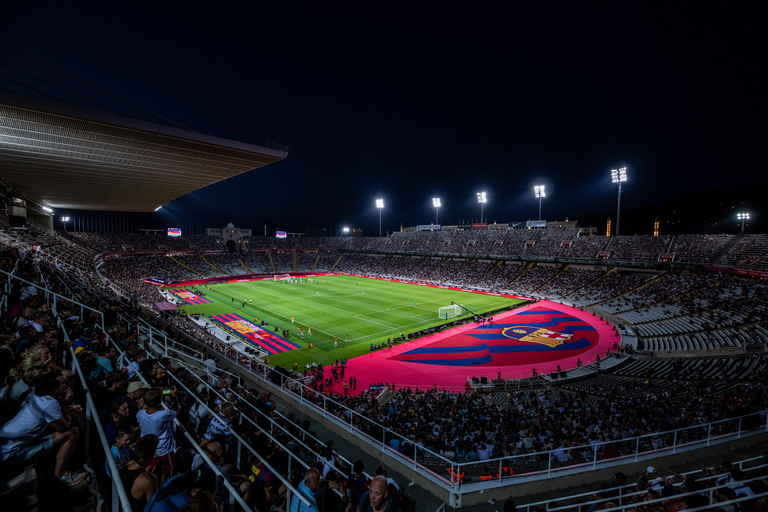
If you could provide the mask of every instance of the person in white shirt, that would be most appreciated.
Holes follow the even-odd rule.
[[[68,472],[66,468],[79,439],[79,431],[76,425],[77,416],[82,410],[82,406],[76,405],[67,407],[62,411],[59,401],[67,400],[73,396],[65,377],[59,372],[52,371],[40,377],[35,384],[35,393],[29,396],[19,413],[0,429],[0,470],[5,470],[23,467],[49,454],[55,454],[54,477],[67,485],[75,485],[88,475],[84,472]],[[53,432],[48,435],[42,435],[50,425]]]
[[[147,390],[144,395],[144,409],[139,411],[137,417],[142,437],[148,434],[158,435],[159,443],[155,452],[155,456],[146,468],[150,470],[157,466],[162,460],[165,464],[162,471],[163,476],[169,474],[176,465],[175,452],[177,448],[172,427],[177,412],[161,409],[161,404],[164,391],[158,387],[154,387]]]

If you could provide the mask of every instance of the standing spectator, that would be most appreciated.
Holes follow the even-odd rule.
[[[160,474],[164,477],[172,471],[176,464],[175,457],[176,444],[172,428],[176,413],[172,411],[160,410],[164,389],[155,387],[146,391],[144,398],[144,409],[138,412],[137,418],[142,435],[153,434],[158,435],[159,441],[154,457],[146,467],[151,470],[163,463]]]
[[[356,509],[361,497],[368,489],[368,484],[367,480],[363,474],[364,470],[364,462],[361,458],[354,463],[352,473],[348,478],[346,484],[350,496],[353,509]]]

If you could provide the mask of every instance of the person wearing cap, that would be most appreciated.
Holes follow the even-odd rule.
[[[119,396],[115,399],[125,402],[128,406],[129,410],[129,416],[126,421],[134,426],[139,426],[136,417],[139,411],[143,406],[143,398],[145,391],[150,388],[148,385],[140,381],[132,381],[127,384],[126,392],[125,395]]]
[[[658,475],[654,467],[648,466],[646,469],[646,474],[649,484],[652,490],[659,491],[663,488],[664,483],[663,479]]]

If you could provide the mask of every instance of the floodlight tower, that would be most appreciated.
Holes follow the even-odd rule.
[[[376,206],[379,211],[379,235],[381,238],[381,230],[382,232],[381,223],[381,215],[384,204],[383,199],[376,199]]]
[[[484,205],[487,201],[487,197],[486,192],[478,192],[477,195],[478,202],[481,204],[481,214],[480,223],[483,223],[483,213]]]
[[[737,219],[741,220],[741,236],[745,235],[744,234],[745,228],[745,224],[746,220],[749,220],[750,216],[750,214],[745,212],[746,213],[738,213],[737,215]]]
[[[349,228],[347,227],[343,227],[342,232],[343,230],[344,236],[347,236],[349,232]]]
[[[545,188],[544,184],[539,186],[534,186],[534,191],[536,199],[537,198],[539,198],[539,220],[543,219],[542,218],[541,213],[542,204],[542,200],[545,196],[546,198],[545,192]]]
[[[611,171],[612,183],[618,183],[618,198],[617,209],[616,230],[615,235],[619,237],[620,221],[620,209],[621,195],[622,183],[627,181],[627,177],[626,166],[618,169],[614,169]]]
[[[70,219],[70,217],[68,216],[63,216],[61,219],[63,223],[65,233],[67,230],[67,223]]]
[[[438,222],[438,213],[439,209],[441,206],[441,202],[440,198],[432,198],[433,206],[435,208],[436,214],[436,218],[435,223],[437,226]]]

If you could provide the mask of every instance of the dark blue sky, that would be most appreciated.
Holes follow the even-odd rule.
[[[610,168],[627,165],[630,177],[622,197],[623,209],[658,204],[680,193],[732,185],[765,185],[764,151],[766,3],[563,2],[516,5],[508,2],[416,4],[251,2],[241,5],[183,2],[47,2],[14,2],[0,5],[0,44],[199,132],[259,145],[272,141],[293,147],[288,159],[173,201],[157,217],[216,225],[229,220],[257,230],[327,228],[349,225],[377,234],[379,217],[373,200],[383,196],[386,206],[382,213],[384,231],[435,220],[431,197],[442,197],[441,223],[481,216],[475,192],[487,190],[486,218],[500,222],[537,218],[539,208],[531,187],[541,182],[548,187],[542,215],[547,219],[578,218],[586,212],[610,212],[615,208],[616,190],[609,178]],[[13,82],[34,83],[8,65],[75,90],[137,118],[161,121],[76,84],[0,48],[0,87],[32,94]],[[70,95],[71,103],[88,106]]]

